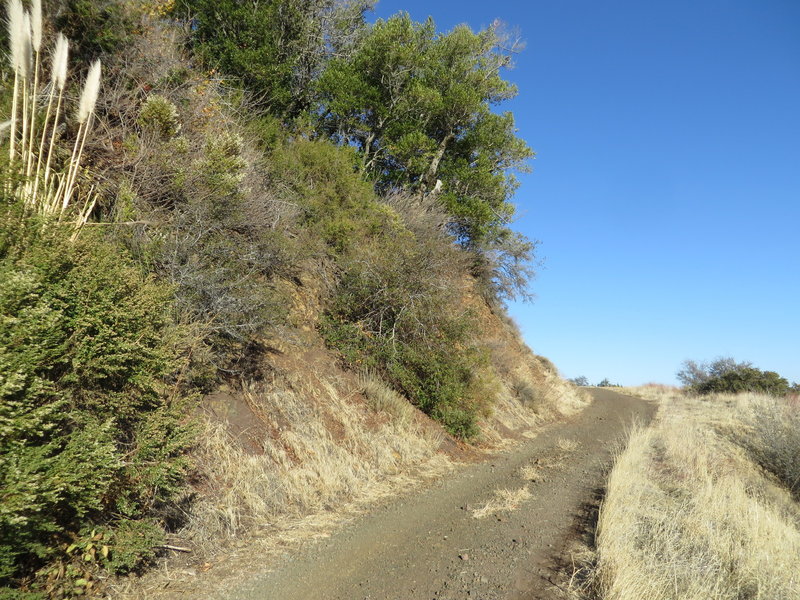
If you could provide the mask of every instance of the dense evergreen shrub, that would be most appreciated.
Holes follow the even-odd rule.
[[[726,393],[755,392],[778,396],[786,395],[789,391],[789,384],[787,380],[775,372],[762,370],[752,367],[744,367],[725,372],[717,376],[711,377],[700,383],[693,388],[698,394]]]
[[[45,14],[53,14],[55,29],[65,34],[72,41],[71,54],[77,60],[86,64],[102,55],[117,51],[131,39],[136,25],[136,16],[132,9],[135,4],[109,0],[45,0]]]
[[[180,491],[187,466],[184,455],[192,441],[192,430],[176,380],[182,337],[170,314],[172,290],[143,274],[117,247],[88,232],[72,245],[59,231],[22,218],[19,208],[5,203],[0,204],[0,362],[0,564],[0,587],[39,570],[39,580],[48,580],[48,595],[56,597],[88,584],[91,569],[99,564],[120,572],[133,570],[153,555],[163,532],[161,514]],[[49,570],[46,565],[73,561],[83,566]]]

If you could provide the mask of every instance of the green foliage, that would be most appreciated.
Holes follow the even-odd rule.
[[[730,357],[720,357],[710,362],[699,362],[692,360],[687,360],[682,363],[681,368],[677,373],[677,377],[689,391],[703,395],[717,393],[758,392],[778,396],[788,394],[790,390],[789,382],[776,373],[769,371],[762,371],[752,366],[750,362],[738,362]]]
[[[366,368],[380,373],[385,380],[407,397],[424,412],[441,423],[452,434],[463,439],[473,438],[480,432],[476,420],[481,410],[491,403],[491,398],[476,398],[474,392],[477,382],[476,371],[487,368],[486,356],[466,342],[464,334],[456,332],[459,326],[469,322],[467,318],[459,319],[435,334],[437,338],[433,343],[418,339],[403,340],[393,339],[389,333],[377,334],[365,329],[362,322],[350,322],[333,312],[321,320],[321,332],[330,346],[340,351],[346,363],[354,368]]]
[[[494,114],[489,107],[516,95],[516,88],[501,78],[500,71],[510,61],[498,48],[502,40],[495,26],[476,33],[461,25],[448,34],[437,34],[433,21],[415,23],[403,12],[385,21],[379,20],[358,43],[351,57],[332,60],[319,79],[322,128],[338,143],[359,148],[362,168],[384,189],[400,186],[423,194],[433,190],[438,179],[442,180],[442,198],[454,220],[453,226],[458,238],[474,247],[494,238],[505,228],[515,209],[509,200],[518,185],[510,171],[523,169],[533,152],[516,136],[512,114]]]
[[[178,369],[179,330],[170,319],[171,290],[142,274],[118,248],[88,233],[76,244],[66,243],[59,231],[42,230],[40,224],[23,220],[17,207],[2,204],[0,218],[0,339],[0,488],[0,586],[56,559],[66,560],[65,545],[96,525],[114,529],[116,523],[139,523],[152,518],[180,491],[187,466],[183,457],[193,438],[184,403],[168,383]],[[134,550],[118,534],[98,561],[120,570],[134,569],[152,553],[152,547]]]
[[[178,133],[181,127],[178,117],[177,107],[165,97],[157,94],[154,94],[147,97],[143,104],[139,114],[138,123],[144,130],[153,132],[158,136],[165,139],[169,139]]]
[[[256,104],[274,114],[291,118],[300,115],[311,106],[313,95],[313,80],[326,57],[328,49],[339,46],[363,23],[362,15],[370,2],[339,3],[332,0],[269,0],[262,2],[242,2],[235,0],[180,0],[175,4],[174,15],[191,18],[191,44],[197,54],[205,63],[241,80],[244,85],[254,96]]]
[[[597,384],[597,387],[622,387],[618,384],[612,384],[608,378],[605,378]]]
[[[755,392],[778,396],[783,396],[789,393],[789,382],[774,371],[764,371],[751,367],[744,367],[728,371],[717,376],[713,376],[692,388],[694,391],[702,395],[717,393],[726,393]]]
[[[384,379],[454,434],[467,439],[477,434],[476,416],[492,399],[488,392],[482,398],[480,374],[489,367],[485,356],[471,343],[470,332],[475,326],[469,314],[458,303],[458,281],[468,268],[462,251],[452,244],[452,239],[434,227],[411,232],[392,208],[378,201],[371,185],[359,176],[354,150],[327,142],[298,139],[275,150],[271,160],[274,176],[302,210],[301,222],[309,239],[320,239],[325,243],[316,250],[336,262],[340,277],[320,326],[327,343],[340,352],[347,365],[379,372]]]
[[[677,373],[676,376],[686,387],[692,389],[696,388],[705,382],[712,378],[717,378],[729,372],[752,367],[752,363],[746,361],[742,362],[738,362],[731,357],[719,357],[709,362],[699,362],[692,360],[686,360],[682,363],[681,368]]]
[[[136,22],[129,9],[128,4],[114,0],[65,0],[57,2],[52,2],[53,8],[45,14],[53,14],[55,29],[65,34],[71,41],[70,55],[85,65],[104,54],[117,51],[130,40]]]
[[[301,224],[311,232],[311,240],[321,240],[333,254],[344,254],[364,241],[381,234],[397,231],[397,217],[377,202],[371,185],[361,178],[356,167],[357,159],[353,150],[345,147],[338,147],[327,141],[296,139],[277,148],[271,155],[271,165],[273,176],[288,193],[288,197],[301,207]]]

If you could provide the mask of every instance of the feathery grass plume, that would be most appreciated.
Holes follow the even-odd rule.
[[[10,46],[10,58],[12,67],[14,71],[14,89],[12,99],[12,107],[9,152],[9,162],[13,162],[15,155],[16,121],[18,106],[19,84],[20,67],[23,60],[24,48],[24,11],[21,0],[7,0],[8,29]]]
[[[33,83],[30,106],[30,116],[29,137],[27,141],[28,153],[27,151],[25,174],[27,179],[30,179],[34,160],[34,155],[33,151],[34,147],[35,128],[38,105],[37,100],[39,93],[39,77],[40,51],[42,39],[42,11],[41,0],[32,0],[30,16],[31,38],[31,47],[36,56],[33,62]]]
[[[62,92],[66,81],[68,61],[68,39],[61,33],[59,33],[57,39],[52,61],[51,79],[55,86]]]
[[[11,64],[14,70],[14,88],[10,119],[0,124],[0,135],[10,129],[9,164],[18,169],[22,184],[6,183],[6,192],[22,200],[28,209],[61,221],[73,197],[80,163],[99,93],[101,70],[100,60],[92,64],[86,79],[77,113],[79,126],[70,160],[63,171],[57,173],[51,169],[63,96],[66,86],[69,46],[67,38],[62,34],[58,35],[52,58],[47,104],[43,125],[38,123],[39,116],[40,72],[43,27],[41,0],[31,0],[31,13],[25,11],[21,0],[6,0]],[[82,206],[77,206],[72,240],[87,221],[99,197],[92,187],[82,197]],[[54,117],[52,109],[57,95],[58,99]],[[21,121],[21,136],[17,130],[17,120]],[[44,150],[49,142],[46,161]],[[41,176],[44,162],[44,177]]]
[[[20,156],[24,163],[27,157],[28,146],[27,148],[29,121],[29,104],[31,95],[28,82],[31,73],[32,65],[31,24],[30,14],[26,11],[23,12],[23,22],[21,39],[22,49],[22,53],[19,72],[22,85],[22,134],[20,142]]]
[[[31,29],[32,35],[31,40],[33,49],[37,54],[40,50],[42,41],[42,7],[41,0],[33,0],[31,7]]]
[[[101,72],[101,64],[100,60],[96,60],[89,69],[81,98],[79,107],[78,118],[79,123],[83,124],[94,111],[99,92]]]
[[[25,79],[29,78],[32,67],[31,21],[30,15],[27,11],[23,11],[22,26],[18,36],[19,52],[18,68],[21,76]]]
[[[62,215],[69,204],[73,193],[78,170],[88,131],[91,125],[91,117],[94,111],[99,92],[101,72],[101,60],[96,60],[90,67],[85,81],[78,112],[79,130],[75,142],[66,181],[66,185],[61,206]]]
[[[34,198],[38,192],[38,184],[48,124],[55,91],[58,90],[58,98],[54,120],[53,129],[51,133],[44,173],[41,186],[46,189],[48,184],[51,163],[56,135],[56,129],[59,117],[67,73],[69,44],[67,38],[59,32],[56,42],[51,64],[51,88],[39,152],[36,174],[34,178],[37,184],[34,188]]]
[[[16,71],[20,69],[23,58],[24,50],[24,10],[21,0],[7,0],[8,29],[11,55],[10,56],[12,66]]]
[[[67,73],[69,44],[67,38],[59,32],[51,61],[51,83],[47,109],[40,142],[36,169],[34,177],[33,192],[33,203],[35,203],[40,187],[47,193],[52,158],[57,131],[56,130],[60,113]],[[56,89],[58,93],[58,97],[52,130],[51,132],[44,173],[40,184],[40,176],[49,122]]]

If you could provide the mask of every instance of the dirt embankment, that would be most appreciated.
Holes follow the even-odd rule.
[[[582,533],[587,508],[595,499],[617,443],[632,420],[649,421],[656,409],[650,403],[605,389],[592,390],[595,402],[579,414],[566,421],[547,426],[534,439],[510,453],[465,468],[417,493],[394,501],[321,542],[310,544],[302,551],[265,566],[250,578],[224,584],[226,590],[215,597],[233,600],[258,599],[283,600],[368,600],[461,599],[465,598],[526,600],[562,597],[564,563],[569,560],[569,548]]]

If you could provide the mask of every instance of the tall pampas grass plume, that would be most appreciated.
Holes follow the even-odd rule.
[[[68,39],[61,33],[59,33],[57,39],[53,55],[51,71],[51,78],[52,82],[59,91],[63,90],[66,82],[68,62],[68,50],[69,46]]]
[[[5,193],[22,201],[26,208],[61,223],[67,217],[74,223],[73,240],[90,216],[98,197],[92,185],[88,190],[78,183],[80,163],[98,100],[101,78],[101,62],[96,60],[91,66],[86,77],[76,115],[79,124],[71,156],[62,167],[56,159],[62,102],[66,89],[68,70],[69,42],[63,34],[59,33],[51,56],[50,81],[43,95],[39,80],[46,76],[41,64],[43,59],[43,27],[42,0],[27,0],[30,4],[30,12],[25,11],[23,0],[5,0],[7,10],[11,65],[14,73],[14,88],[9,121],[0,121],[0,137],[4,137],[9,129],[9,167],[18,170],[19,178],[8,178],[4,187]],[[72,207],[72,197],[80,197],[83,207]],[[46,99],[46,110],[41,104]]]
[[[7,0],[8,29],[10,46],[10,57],[12,68],[17,72],[21,67],[23,62],[25,29],[24,24],[24,14],[25,14],[21,0]]]
[[[34,162],[34,155],[33,151],[34,143],[34,138],[36,129],[35,125],[38,108],[38,103],[37,101],[39,92],[40,52],[42,41],[42,7],[41,0],[32,0],[31,6],[30,19],[31,41],[30,45],[35,56],[35,61],[32,61],[33,67],[33,85],[31,89],[30,108],[30,124],[27,145],[26,177],[30,177]]]
[[[31,7],[31,40],[34,51],[38,53],[41,49],[43,24],[42,23],[42,5],[41,0],[33,0]]]
[[[23,12],[21,31],[18,32],[19,55],[17,69],[15,75],[18,74],[20,80],[22,91],[22,134],[20,142],[20,153],[24,161],[27,156],[28,128],[29,122],[29,102],[31,94],[28,81],[30,78],[32,67],[31,24],[30,14],[26,11]]]
[[[91,66],[88,72],[80,102],[78,114],[78,120],[82,125],[94,111],[99,92],[101,73],[101,64],[100,60],[96,60]]]
[[[17,119],[20,72],[23,60],[24,48],[24,11],[21,0],[7,0],[8,29],[10,49],[10,59],[14,74],[14,86],[10,124],[9,161],[12,164],[15,158],[16,124]]]
[[[96,60],[91,66],[88,72],[79,104],[78,116],[79,127],[70,163],[71,167],[67,174],[66,184],[61,209],[62,214],[69,204],[74,192],[77,175],[85,143],[91,124],[91,117],[94,112],[99,93],[101,72],[101,60]]]
[[[69,43],[67,38],[59,32],[51,61],[51,86],[45,120],[38,156],[33,194],[35,200],[39,190],[39,178],[42,171],[42,166],[47,130],[54,98],[57,90],[58,94],[53,130],[50,137],[49,144],[42,182],[42,186],[47,190],[50,179],[50,168],[53,155],[56,136],[56,127],[60,114],[64,89],[66,82],[68,66]]]
[[[20,76],[24,79],[28,79],[31,73],[33,53],[32,55],[31,32],[31,23],[30,14],[24,10],[21,31],[19,36],[20,40],[19,42],[20,46],[19,68]]]

